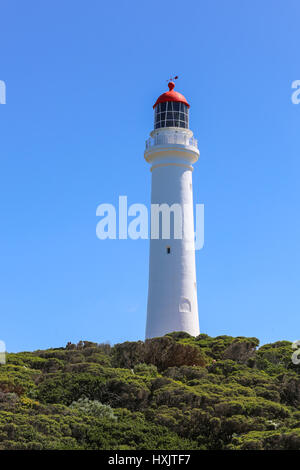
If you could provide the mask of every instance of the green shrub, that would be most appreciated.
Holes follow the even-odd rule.
[[[96,400],[90,400],[83,397],[76,401],[73,401],[70,407],[71,409],[87,415],[91,415],[98,418],[105,418],[113,420],[117,419],[114,413],[112,408],[108,405],[103,404]]]
[[[147,375],[152,377],[156,377],[158,374],[157,367],[151,364],[140,363],[136,365],[135,365],[133,370],[134,374],[141,375]]]

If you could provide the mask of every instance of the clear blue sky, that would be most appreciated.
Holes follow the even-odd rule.
[[[150,203],[150,171],[143,157],[144,143],[153,126],[152,106],[158,95],[166,90],[166,80],[172,73],[180,76],[176,87],[191,103],[190,124],[199,143],[201,157],[193,173],[195,202],[205,204],[205,248],[196,254],[200,329],[210,335],[257,336],[262,343],[285,339],[300,339],[300,203],[299,184],[300,162],[300,106],[291,103],[291,82],[300,78],[299,59],[299,30],[300,8],[298,0],[158,1],[32,1],[9,0],[1,2],[1,58],[0,77],[7,85],[7,105],[0,105],[0,221],[0,337],[11,351],[63,346],[68,341],[88,340],[118,342],[143,339],[146,315],[148,271],[148,241],[101,241],[96,238],[96,206],[103,202],[116,203],[119,195],[127,195],[129,203]]]

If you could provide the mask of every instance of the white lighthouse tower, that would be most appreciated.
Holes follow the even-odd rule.
[[[189,128],[189,105],[184,96],[174,90],[175,83],[171,80],[168,85],[169,91],[161,95],[154,105],[154,130],[150,133],[151,137],[147,140],[144,156],[147,162],[151,164],[152,179],[151,202],[151,230],[149,276],[147,316],[146,338],[158,337],[174,331],[184,331],[194,336],[199,335],[199,327],[195,259],[194,230],[192,177],[193,165],[199,158],[199,152],[196,141],[193,137],[193,133]],[[170,234],[164,226],[165,219],[168,214],[168,208],[171,221],[171,227]],[[154,215],[158,213],[160,217],[159,230],[154,227]],[[182,227],[181,238],[178,229],[181,221]]]

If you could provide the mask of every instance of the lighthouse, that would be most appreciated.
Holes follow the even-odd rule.
[[[192,174],[194,163],[199,159],[199,152],[197,142],[189,128],[189,104],[183,95],[174,90],[175,84],[172,79],[168,84],[169,91],[162,94],[154,104],[154,130],[150,133],[150,137],[146,142],[144,157],[149,164],[152,177],[151,190],[151,231],[149,265],[149,275],[146,338],[158,337],[174,331],[184,331],[195,337],[199,334],[199,326],[196,277],[194,233],[193,198]]]

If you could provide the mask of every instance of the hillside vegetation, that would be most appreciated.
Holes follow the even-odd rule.
[[[292,363],[291,356],[293,351],[290,342],[282,341],[260,347],[256,338],[220,336],[215,338],[202,334],[195,338],[180,332],[141,342],[127,342],[113,346],[82,341],[76,345],[68,343],[66,347],[7,355],[7,364],[0,366],[0,449],[172,449],[300,449],[300,367]]]

